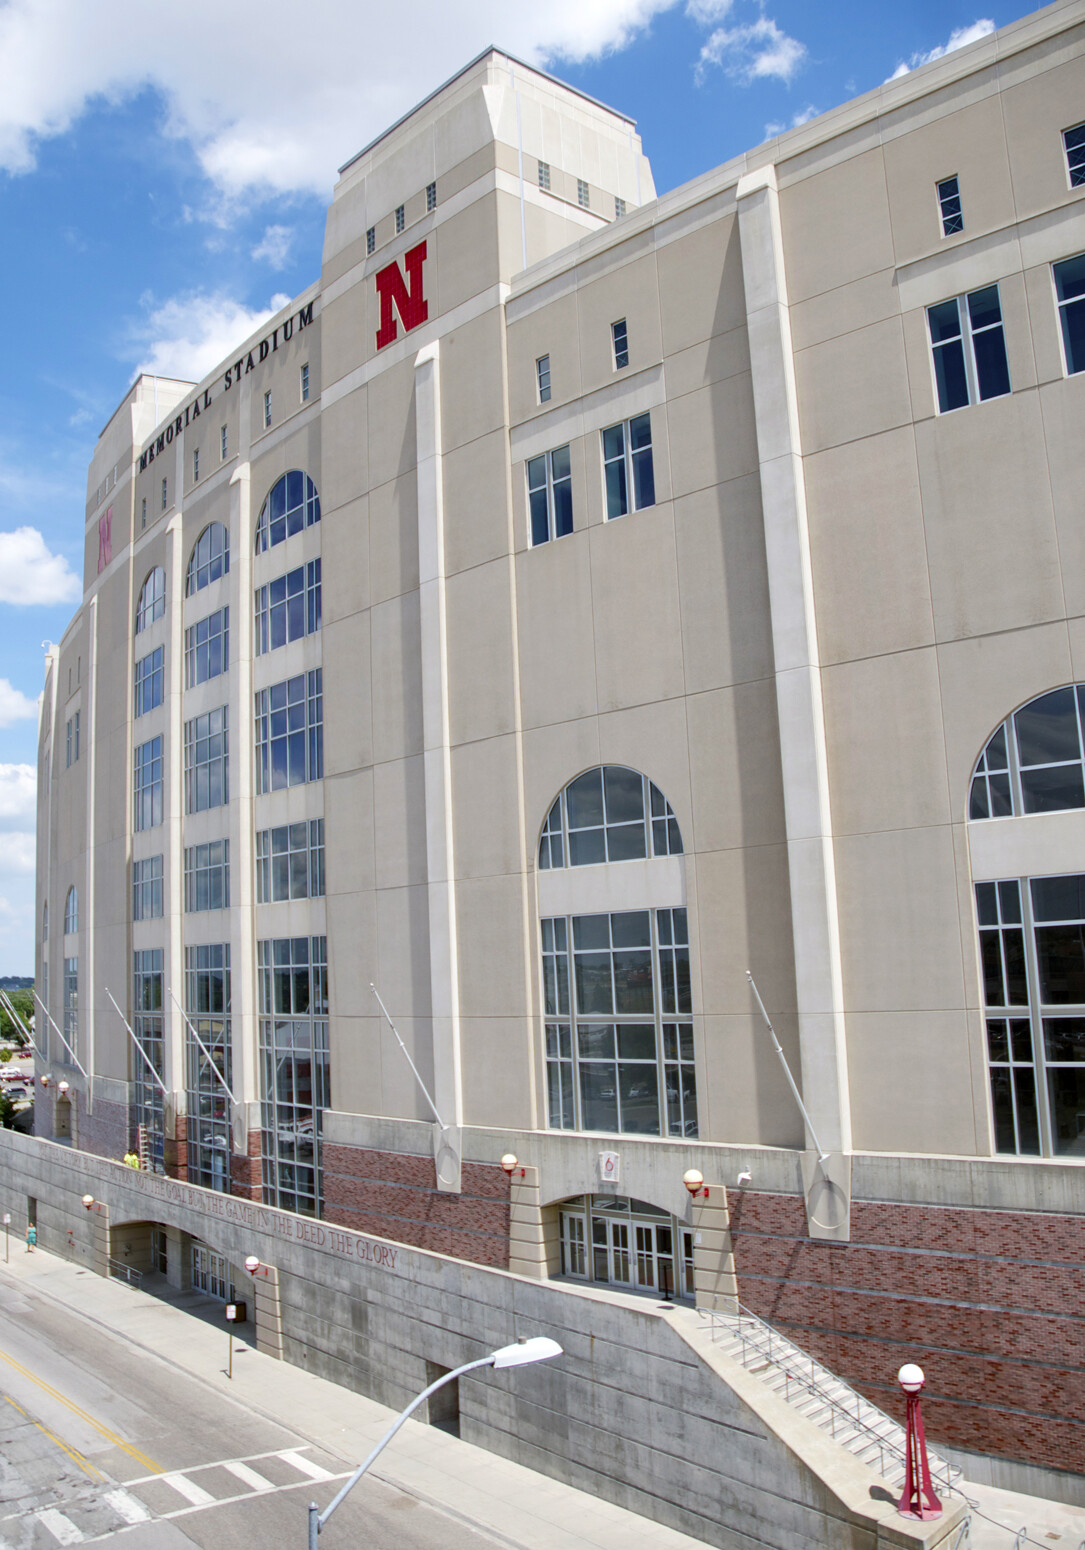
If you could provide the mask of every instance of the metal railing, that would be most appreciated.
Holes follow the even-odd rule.
[[[108,1258],[108,1276],[125,1280],[131,1285],[138,1289],[142,1287],[143,1272],[125,1262],[112,1258]]]
[[[705,1309],[696,1310],[711,1322],[713,1341],[720,1325],[741,1344],[741,1364],[749,1369],[753,1357],[760,1357],[783,1376],[783,1398],[791,1404],[795,1395],[817,1400],[829,1413],[824,1421],[814,1422],[836,1439],[838,1428],[850,1434],[846,1444],[853,1453],[878,1449],[879,1471],[886,1479],[906,1472],[907,1461],[905,1432],[901,1425],[759,1317],[738,1302],[735,1312]],[[946,1490],[953,1490],[962,1476],[962,1470],[935,1454],[929,1455],[932,1478]],[[891,1471],[887,1469],[887,1460],[892,1460]]]

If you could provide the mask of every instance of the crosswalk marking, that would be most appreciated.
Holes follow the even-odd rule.
[[[242,1461],[229,1461],[222,1466],[244,1484],[248,1484],[254,1491],[262,1491],[274,1489],[272,1482]]]
[[[215,1502],[213,1495],[180,1473],[162,1474],[158,1479],[171,1486],[181,1495],[193,1505],[205,1505]]]
[[[296,1468],[299,1472],[308,1476],[314,1480],[327,1480],[333,1478],[332,1474],[321,1466],[293,1450],[280,1452],[278,1457]]]
[[[105,1502],[127,1523],[131,1525],[149,1520],[151,1515],[144,1505],[122,1488],[105,1493],[104,1498]]]
[[[50,1508],[39,1511],[36,1515],[39,1522],[50,1532],[60,1545],[65,1546],[77,1544],[83,1541],[85,1537],[82,1531],[68,1518],[57,1509]]]

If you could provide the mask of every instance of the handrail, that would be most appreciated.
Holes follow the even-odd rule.
[[[110,1276],[119,1278],[123,1277],[132,1285],[138,1289],[142,1287],[143,1272],[125,1262],[110,1257],[107,1262]]]
[[[698,1309],[699,1314],[710,1319],[714,1338],[718,1322],[729,1328],[742,1343],[742,1364],[748,1368],[747,1349],[751,1348],[783,1374],[785,1400],[790,1403],[792,1383],[827,1406],[830,1413],[830,1435],[835,1438],[838,1420],[844,1421],[866,1439],[865,1446],[877,1446],[881,1474],[886,1477],[886,1453],[900,1468],[906,1468],[907,1457],[904,1431],[900,1424],[770,1325],[737,1301],[735,1313],[714,1309]],[[932,1475],[947,1490],[952,1490],[962,1475],[960,1468],[934,1454],[930,1459]],[[845,1396],[831,1391],[825,1386],[824,1378],[845,1391]],[[809,1375],[796,1370],[802,1362],[809,1366]],[[890,1435],[878,1430],[880,1422],[888,1424]],[[900,1443],[893,1440],[892,1432],[900,1436]]]

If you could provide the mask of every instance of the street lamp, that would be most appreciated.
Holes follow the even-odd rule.
[[[899,1515],[912,1519],[925,1520],[940,1516],[943,1510],[942,1505],[934,1491],[931,1479],[920,1405],[920,1394],[926,1380],[921,1368],[913,1363],[906,1363],[898,1371],[898,1381],[906,1396],[906,1477],[904,1490],[898,1503]]]
[[[251,1277],[255,1277],[257,1273],[262,1273],[266,1278],[268,1274],[268,1267],[262,1264],[256,1255],[249,1255],[244,1261],[244,1267]]]
[[[700,1195],[708,1196],[708,1190],[705,1186],[703,1174],[699,1170],[691,1168],[684,1173],[683,1182],[692,1199],[696,1199]]]
[[[470,1371],[489,1366],[496,1368],[515,1367],[553,1358],[562,1354],[562,1348],[557,1342],[547,1337],[538,1336],[531,1338],[522,1337],[515,1343],[501,1348],[479,1359],[466,1363],[447,1373],[423,1390],[397,1418],[371,1452],[322,1513],[314,1502],[308,1508],[308,1550],[317,1550],[318,1536],[333,1513],[415,1410],[436,1390]]]
[[[82,1204],[88,1212],[94,1210],[101,1212],[103,1209],[102,1203],[95,1200],[92,1195],[87,1194],[82,1197]]]

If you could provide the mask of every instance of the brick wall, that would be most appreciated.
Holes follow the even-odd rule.
[[[500,1166],[464,1163],[460,1195],[437,1192],[435,1162],[430,1158],[324,1143],[322,1150],[326,1220],[363,1233],[369,1233],[488,1266],[507,1268],[509,1253],[509,1181]]]
[[[894,1376],[904,1361],[918,1361],[927,1376],[923,1416],[930,1441],[1052,1468],[1080,1472],[1085,1454],[1085,1308],[1079,1268],[1085,1258],[1085,1219],[1076,1216],[852,1201],[852,1242],[843,1244],[808,1239],[803,1201],[794,1197],[736,1190],[729,1195],[740,1300],[888,1411],[903,1419],[903,1401]]]
[[[73,1089],[70,1096],[73,1111],[72,1124],[74,1142],[80,1149],[96,1155],[121,1161],[128,1149],[129,1119],[127,1106],[96,1099],[92,1113],[87,1112],[85,1095]]]
[[[177,1115],[174,1121],[174,1136],[167,1134],[164,1139],[164,1166],[167,1176],[182,1181],[187,1181],[187,1116]]]
[[[262,1131],[250,1129],[247,1140],[247,1156],[231,1152],[231,1171],[230,1194],[258,1202],[262,1200],[262,1172],[261,1151]]]

